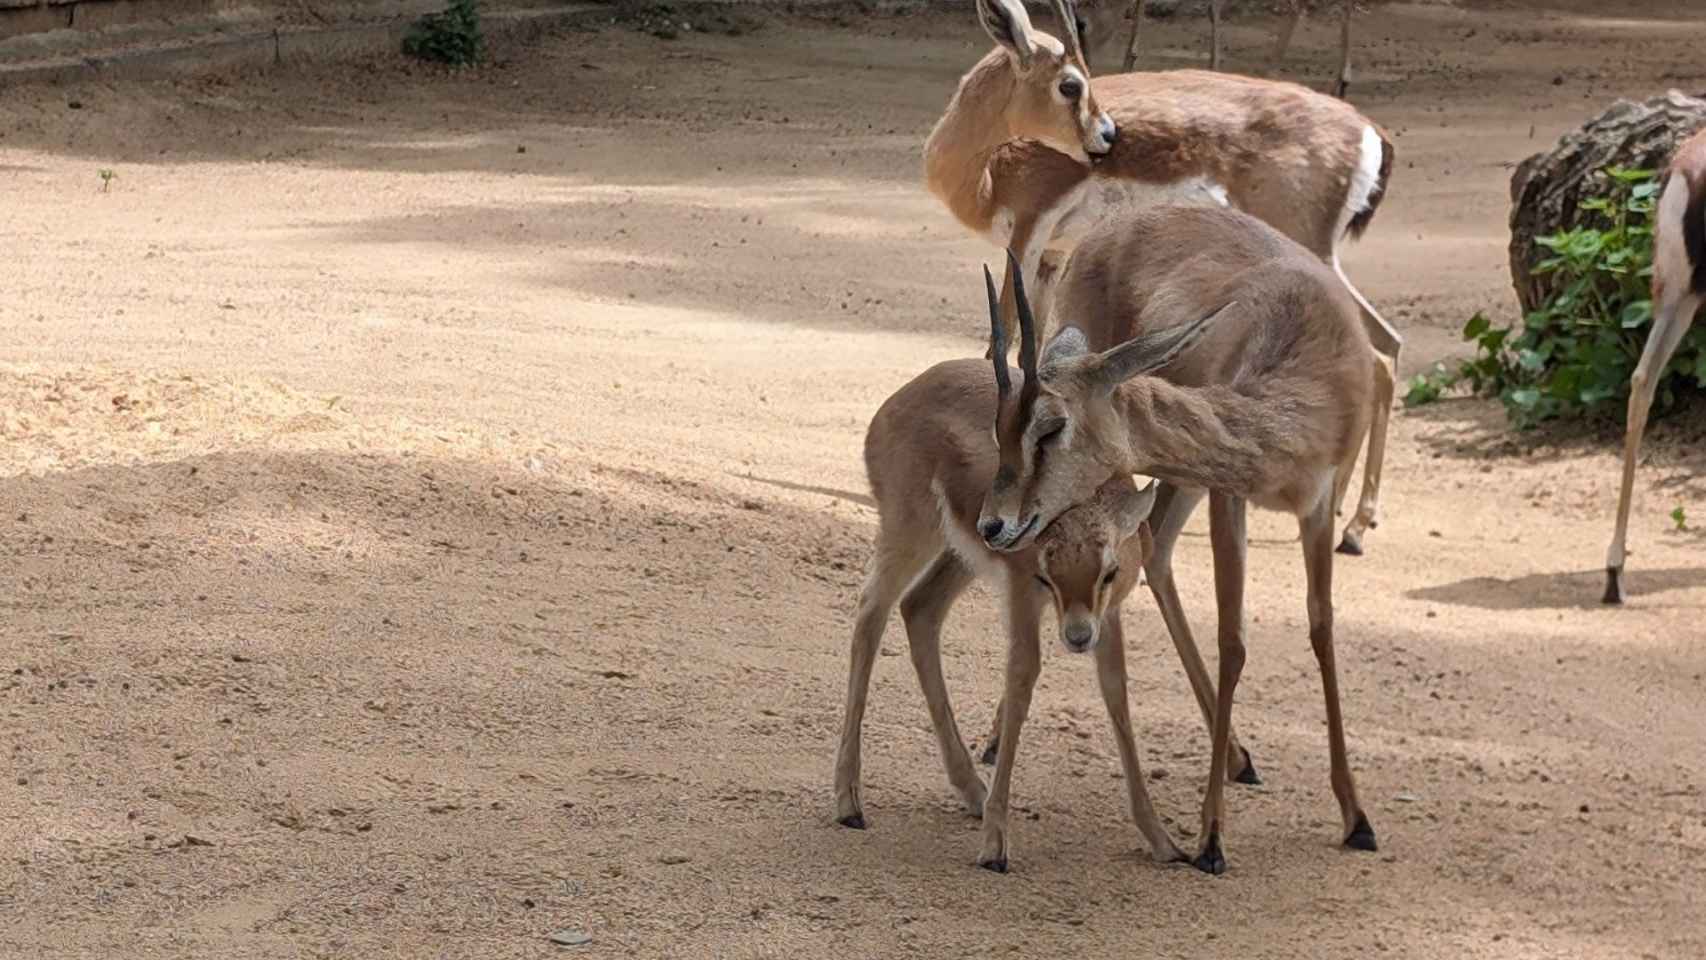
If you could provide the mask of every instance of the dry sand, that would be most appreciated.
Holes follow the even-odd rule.
[[[973,868],[978,824],[955,809],[905,655],[880,660],[866,737],[867,832],[834,826],[830,779],[852,606],[873,526],[859,459],[864,422],[888,393],[934,360],[981,351],[979,261],[994,259],[921,189],[918,148],[959,73],[987,47],[966,16],[778,22],[739,37],[690,32],[671,42],[618,29],[558,36],[465,76],[385,64],[160,84],[9,90],[0,102],[0,746],[0,954],[23,957],[1495,957],[1696,958],[1706,953],[1705,561],[1700,533],[1675,531],[1667,514],[1680,503],[1706,523],[1700,427],[1664,425],[1641,477],[1627,609],[1596,604],[1614,494],[1614,437],[1510,442],[1492,404],[1458,401],[1395,417],[1384,523],[1339,574],[1340,660],[1352,756],[1383,850],[1372,857],[1340,851],[1297,549],[1283,517],[1252,522],[1251,645],[1239,720],[1268,784],[1232,792],[1227,877],[1149,864],[1130,822],[1089,663],[1051,647],[1015,783],[1014,872],[1000,877]],[[1540,12],[1513,4],[1381,6],[1359,19],[1357,103],[1397,134],[1398,167],[1389,199],[1347,269],[1407,333],[1406,374],[1457,348],[1454,331],[1475,308],[1512,312],[1503,254],[1508,166],[1619,96],[1706,87],[1705,36],[1672,2]],[[1157,616],[1135,600],[1127,614],[1138,727],[1158,804],[1185,844],[1197,820],[1206,739]],[[999,684],[999,621],[982,589],[949,622],[946,670],[967,730],[984,730]],[[1200,517],[1181,549],[1181,584],[1202,636],[1212,636],[1211,579]],[[1335,35],[1327,19],[1306,26],[1288,74],[1325,84]],[[1154,63],[1194,64],[1207,28],[1192,19],[1153,28]],[[1230,65],[1249,66],[1269,47],[1272,21],[1234,21]],[[590,944],[552,946],[556,930],[584,930]]]

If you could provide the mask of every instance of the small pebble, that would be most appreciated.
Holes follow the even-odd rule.
[[[666,865],[677,865],[691,862],[691,857],[677,853],[665,853],[659,857],[659,862]]]
[[[577,946],[586,944],[591,942],[593,938],[584,932],[576,930],[559,930],[551,934],[549,938],[550,942],[564,946]]]

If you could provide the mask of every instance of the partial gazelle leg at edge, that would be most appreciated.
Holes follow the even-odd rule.
[[[1243,601],[1247,543],[1245,500],[1221,493],[1210,493],[1210,534],[1213,552],[1218,619],[1219,661],[1219,687],[1210,760],[1210,773],[1203,804],[1201,843],[1193,864],[1202,871],[1217,875],[1227,870],[1222,837],[1226,821],[1224,791],[1234,694],[1245,660]]]
[[[1379,496],[1387,438],[1396,391],[1398,357],[1403,343],[1402,338],[1345,278],[1342,269],[1338,269],[1339,276],[1361,307],[1363,324],[1374,351],[1374,387],[1361,494],[1356,512],[1347,524],[1337,549],[1340,553],[1359,556],[1363,554],[1363,538],[1367,531],[1378,526]],[[1336,477],[1333,505],[1336,511],[1342,501],[1355,461],[1355,453]]]
[[[979,754],[979,763],[988,766],[993,766],[998,760],[1003,708],[1003,704],[998,703],[994,715],[990,731]]]
[[[1656,388],[1667,365],[1692,325],[1694,315],[1701,305],[1701,298],[1685,294],[1660,305],[1632,380],[1628,405],[1622,476],[1614,535],[1607,554],[1607,582],[1602,601],[1608,604],[1620,604],[1625,600],[1622,576],[1626,558],[1626,534],[1631,509],[1635,474],[1639,453]]]
[[[1291,13],[1278,35],[1275,49],[1270,67],[1271,71],[1277,73],[1284,61],[1297,27],[1305,14],[1304,0],[1291,0]]]
[[[1159,488],[1150,521],[1156,547],[1145,567],[1146,579],[1199,705],[1206,726],[1212,737],[1217,695],[1179,599],[1171,562],[1174,548],[1189,518],[1205,495],[1201,490],[1184,489],[1163,482]],[[1227,764],[1236,782],[1252,785],[1261,783],[1250,752],[1242,747],[1234,729],[1229,729]]]
[[[1130,14],[1131,25],[1122,60],[1121,72],[1132,72],[1135,68],[1138,57],[1142,23],[1143,19],[1143,7],[1146,0],[1132,0],[1132,8]]]
[[[850,663],[843,723],[835,770],[836,818],[841,825],[861,830],[866,826],[861,795],[861,747],[862,727],[873,666],[888,617],[903,590],[930,558],[885,551],[879,541],[860,595],[851,644]]]
[[[1217,72],[1221,66],[1221,40],[1220,36],[1222,0],[1210,0],[1209,7],[1211,26],[1211,41],[1209,69]]]
[[[1342,0],[1342,10],[1339,71],[1334,96],[1344,100],[1347,96],[1350,83],[1350,54],[1351,24],[1356,0]]]
[[[1009,637],[1004,695],[1002,699],[1000,746],[994,777],[984,806],[981,848],[977,862],[981,867],[1004,874],[1008,869],[1009,847],[1008,829],[1011,776],[1022,729],[1040,669],[1039,626],[1040,609],[1033,589],[1029,583],[1015,583],[1008,590],[1008,621]]]
[[[1330,500],[1324,496],[1311,513],[1299,520],[1307,584],[1307,599],[1310,639],[1322,677],[1328,726],[1332,788],[1340,807],[1344,828],[1341,836],[1345,845],[1354,849],[1372,851],[1377,848],[1375,834],[1360,804],[1347,757],[1334,655],[1333,633],[1334,617],[1332,594],[1332,515]]]
[[[1127,692],[1125,649],[1119,608],[1113,607],[1106,612],[1102,628],[1102,638],[1095,652],[1099,685],[1114,731],[1133,820],[1149,844],[1153,859],[1161,863],[1182,862],[1189,860],[1178,848],[1157,815],[1147,791],[1133,735]]]
[[[940,640],[942,626],[954,602],[975,577],[967,565],[950,551],[943,551],[925,574],[900,600],[900,610],[907,633],[911,658],[930,715],[949,781],[970,813],[981,815],[986,794],[985,784],[977,774],[970,754],[955,721],[941,663]]]

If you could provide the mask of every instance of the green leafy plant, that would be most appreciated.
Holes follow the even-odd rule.
[[[1686,511],[1682,505],[1678,505],[1671,511],[1670,516],[1677,531],[1686,532],[1688,528]]]
[[[1496,327],[1479,312],[1464,327],[1463,338],[1476,346],[1476,356],[1451,370],[1441,366],[1411,380],[1405,399],[1410,406],[1435,401],[1454,387],[1466,384],[1471,393],[1499,396],[1514,424],[1525,428],[1553,418],[1622,417],[1629,384],[1654,316],[1650,294],[1653,237],[1651,219],[1660,185],[1652,171],[1611,168],[1605,171],[1609,186],[1605,196],[1584,201],[1581,208],[1592,215],[1584,225],[1537,239],[1549,253],[1535,268],[1536,274],[1557,274],[1556,292],[1542,306],[1526,315],[1520,330]],[[1658,383],[1658,409],[1667,409],[1680,395],[1706,388],[1706,328],[1697,328],[1686,338]]]
[[[421,59],[458,66],[472,65],[482,59],[483,47],[478,0],[451,0],[444,11],[424,16],[411,25],[403,40],[403,52]]]
[[[98,175],[102,182],[102,193],[109,192],[112,182],[117,176],[115,170],[104,168],[98,171]]]

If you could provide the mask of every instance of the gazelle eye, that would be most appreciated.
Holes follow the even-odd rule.
[[[1061,79],[1058,89],[1062,97],[1069,101],[1076,101],[1082,94],[1084,85],[1075,77],[1068,76]]]
[[[1108,571],[1105,575],[1102,582],[1104,586],[1108,586],[1112,584],[1116,578],[1120,569],[1116,566]]]

